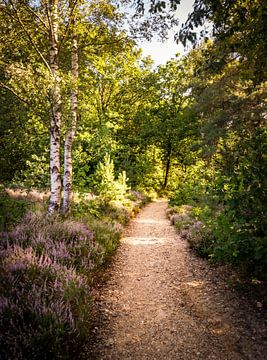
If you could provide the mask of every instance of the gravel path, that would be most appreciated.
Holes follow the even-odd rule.
[[[205,261],[191,253],[185,241],[181,240],[165,215],[166,201],[158,201],[148,205],[127,228],[111,269],[111,275],[108,281],[96,295],[95,323],[93,331],[94,335],[91,344],[90,359],[101,359],[124,360],[130,359],[199,360],[205,359],[228,360],[267,359],[266,342],[266,321],[264,321],[262,303],[249,303],[246,298],[238,295],[224,280],[222,275]]]

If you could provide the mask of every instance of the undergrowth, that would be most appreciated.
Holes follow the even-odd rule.
[[[134,213],[148,200],[139,193],[132,192],[129,197],[120,202],[112,202],[106,203],[99,199],[86,201],[81,198],[73,205],[71,215],[67,217],[47,215],[44,211],[29,209],[27,201],[11,199],[7,194],[1,194],[2,213],[7,214],[0,235],[0,319],[0,359],[69,359],[78,358],[90,330],[90,316],[93,286],[93,279],[98,269],[107,262],[118,246],[123,227]]]
[[[30,202],[24,199],[14,199],[9,196],[1,187],[0,190],[0,231],[3,231],[7,229],[7,228],[15,223],[18,223],[22,218],[26,212],[30,207]]]
[[[210,199],[205,199],[206,201],[191,203],[193,205],[176,205],[173,200],[167,211],[167,215],[182,237],[187,240],[191,248],[195,250],[200,256],[207,258],[214,263],[227,264],[237,271],[243,278],[249,278],[253,281],[256,279],[265,281],[267,278],[267,238],[258,233],[252,225],[245,221],[237,221],[234,213],[217,203],[208,201]]]

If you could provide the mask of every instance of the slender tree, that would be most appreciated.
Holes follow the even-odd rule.
[[[48,2],[47,10],[49,22],[49,32],[50,48],[49,57],[53,84],[51,94],[51,114],[50,137],[50,166],[51,192],[48,212],[52,213],[60,209],[61,193],[60,159],[60,137],[61,115],[61,94],[60,83],[61,81],[59,71],[59,44],[58,40],[59,36],[59,0],[52,0]]]
[[[73,175],[72,154],[72,150],[74,138],[76,130],[77,119],[78,115],[78,78],[79,74],[78,51],[77,28],[77,16],[75,13],[75,9],[73,9],[72,25],[71,46],[71,76],[72,84],[70,98],[70,109],[71,115],[70,125],[67,131],[64,148],[64,166],[63,189],[63,202],[62,211],[66,213],[69,209],[72,197],[72,179]],[[75,7],[76,2],[70,1],[70,7]]]

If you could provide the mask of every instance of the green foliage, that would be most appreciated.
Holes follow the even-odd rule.
[[[230,0],[226,2],[223,0],[203,0],[201,1],[195,1],[193,7],[193,12],[189,14],[188,19],[179,32],[179,38],[184,44],[188,41],[196,43],[198,38],[197,26],[202,26],[206,20],[210,20],[215,46],[215,52],[209,51],[206,55],[206,65],[210,72],[220,73],[226,64],[237,55],[240,62],[248,75],[248,72],[256,85],[266,78],[266,74],[267,64],[266,60],[267,56],[267,51],[265,39],[267,34],[266,23],[267,6],[265,0],[252,1],[242,0],[234,1]],[[205,31],[200,31],[201,37],[204,38],[208,35]]]
[[[14,178],[14,181],[16,181],[22,185],[27,188],[36,187],[34,188],[45,189],[49,183],[49,168],[48,153],[44,148],[45,155],[39,156],[33,154],[26,162],[25,166],[25,170]]]
[[[22,218],[27,210],[28,210],[30,206],[30,202],[20,199],[15,199],[11,198],[0,186],[0,231],[4,231],[8,229],[8,227],[14,224],[14,223],[18,223]]]
[[[204,256],[215,262],[230,264],[240,272],[246,276],[262,279],[266,279],[267,269],[267,237],[262,231],[263,227],[266,229],[264,224],[257,227],[253,220],[251,224],[243,217],[237,216],[236,211],[240,209],[240,204],[237,209],[231,209],[225,206],[220,206],[220,204],[206,198],[207,203],[198,203],[198,207],[192,207],[188,213],[184,213],[181,207],[175,207],[171,213],[171,221],[182,235],[186,237],[191,247],[195,249],[200,256]]]
[[[174,189],[170,193],[170,205],[174,205],[179,206],[186,204],[192,205],[196,205],[204,199],[211,190],[212,188],[213,176],[214,178],[213,170],[205,167],[205,163],[201,160],[197,158],[191,165],[183,167],[176,172],[175,185]]]
[[[99,163],[97,169],[96,174],[99,179],[99,183],[97,185],[97,189],[99,193],[101,199],[106,203],[107,203],[113,200],[122,200],[125,196],[128,190],[126,172],[124,171],[119,175],[117,180],[115,180],[114,169],[114,163],[111,159],[109,154],[105,154],[104,161]]]
[[[95,235],[96,239],[96,240],[103,248],[103,259],[100,265],[108,261],[110,257],[114,252],[117,248],[121,234],[122,230],[122,226],[118,223],[109,223],[105,221],[101,220],[97,221],[92,221],[91,223],[91,227]]]
[[[247,276],[265,279],[267,275],[266,260],[267,243],[266,238],[266,202],[266,169],[267,165],[266,150],[267,143],[266,128],[266,47],[263,43],[265,28],[266,6],[264,2],[230,1],[226,8],[221,0],[215,2],[203,1],[194,3],[194,11],[180,34],[182,39],[194,40],[194,30],[189,26],[193,23],[200,24],[206,16],[213,21],[214,39],[206,41],[188,55],[192,70],[191,93],[194,99],[191,109],[194,116],[198,117],[199,142],[195,144],[202,150],[199,154],[204,161],[194,173],[192,163],[186,168],[185,182],[177,182],[177,190],[173,193],[172,203],[179,205],[185,202],[195,205],[195,215],[204,225],[192,230],[188,238],[192,246],[201,254],[215,261],[230,264]]]
[[[188,236],[188,241],[190,245],[200,256],[208,258],[211,260],[215,260],[213,256],[214,246],[215,242],[216,244],[216,239],[214,235],[213,230],[211,229],[207,226],[203,225],[203,226],[196,227],[192,229],[189,238]],[[221,258],[217,260],[221,261]]]
[[[85,197],[87,196],[80,196],[79,199],[73,202],[71,210],[72,215],[76,218],[81,219],[85,216],[89,218],[99,218],[101,217],[101,213],[99,209],[100,205],[100,201],[96,198],[97,199],[89,199]]]
[[[117,195],[118,193],[117,198],[119,200],[123,200],[126,196],[127,192],[129,189],[129,187],[127,185],[128,177],[127,179],[126,173],[124,170],[123,172],[119,174],[118,178],[115,185],[116,185]]]
[[[110,155],[106,154],[104,158],[104,162],[100,162],[98,165],[96,174],[99,178],[100,180],[98,185],[97,186],[100,195],[103,200],[108,202],[116,198],[116,189],[115,185],[114,168],[114,164],[112,160],[110,159]]]
[[[185,215],[179,215],[181,216],[174,217],[173,221],[176,229],[178,230],[176,231],[180,231],[186,229],[187,229],[195,222],[189,216]]]

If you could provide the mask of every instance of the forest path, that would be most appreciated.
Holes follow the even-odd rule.
[[[149,204],[130,224],[127,228],[111,268],[111,276],[96,296],[96,301],[94,334],[88,359],[102,359],[123,360],[130,359],[199,360],[206,359],[227,360],[264,359],[267,353],[264,341],[266,323],[262,319],[262,309],[247,303],[246,299],[238,296],[205,260],[196,257],[189,249],[185,241],[180,238],[165,216],[166,201],[161,200]]]

